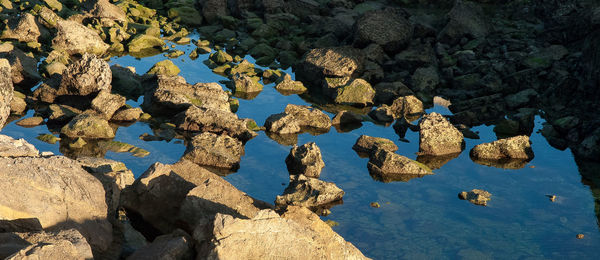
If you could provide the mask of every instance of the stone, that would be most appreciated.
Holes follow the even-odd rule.
[[[194,245],[193,241],[190,235],[181,230],[175,230],[173,233],[165,235],[159,236],[151,243],[144,246],[135,251],[134,253],[127,257],[127,259],[192,259],[194,255],[193,245]]]
[[[192,6],[182,6],[170,8],[168,11],[168,17],[172,19],[175,22],[191,26],[200,26],[202,23],[202,16],[198,10],[194,7],[192,2]]]
[[[319,86],[325,77],[333,77],[335,78],[356,76],[361,72],[363,67],[364,57],[361,51],[347,46],[342,47],[337,47],[313,49],[306,53],[297,66],[296,73],[296,78],[301,81],[309,83],[316,86]]]
[[[267,131],[280,134],[290,134],[302,132],[304,127],[320,131],[328,131],[332,124],[330,118],[320,110],[305,106],[288,104],[283,113],[275,114],[268,117],[265,122],[265,126]]]
[[[198,132],[209,132],[217,134],[221,134],[224,133],[230,136],[238,139],[244,143],[258,135],[258,134],[250,128],[255,122],[250,119],[239,119],[235,113],[205,108],[200,108],[195,106],[191,106],[185,111],[180,113],[175,116],[173,122],[179,130]]]
[[[20,121],[16,122],[16,125],[18,125],[22,127],[33,127],[38,126],[44,123],[44,119],[41,117],[29,117],[19,120]]]
[[[13,17],[7,21],[7,25],[6,27],[0,36],[0,39],[9,39],[16,40],[22,42],[37,42],[41,34],[37,24],[33,15],[29,13],[24,13],[19,16]]]
[[[423,104],[419,99],[412,95],[400,97],[394,100],[390,108],[392,112],[394,119],[402,118],[403,117],[409,119],[416,117],[418,118],[421,115],[425,113],[424,109]]]
[[[126,15],[121,8],[113,4],[108,0],[88,0],[83,5],[84,9],[88,12],[91,17],[99,19],[101,23],[107,26],[110,26],[116,21],[126,24],[128,20]]]
[[[470,191],[464,191],[460,193],[458,195],[461,200],[467,200],[472,203],[476,205],[486,206],[488,201],[491,199],[492,194],[484,190],[476,189],[474,189]]]
[[[375,85],[373,87],[376,93],[375,92],[374,102],[377,104],[390,104],[397,98],[403,96],[414,95],[413,91],[400,81],[393,82],[382,82]]]
[[[363,120],[363,119],[362,115],[354,113],[355,112],[344,110],[343,110],[335,114],[332,120],[332,124],[335,125],[357,124],[360,124]]]
[[[11,80],[11,68],[9,62],[5,59],[0,59],[0,129],[3,127],[10,114],[10,105],[13,98],[14,91],[13,84]]]
[[[436,89],[436,88],[440,83],[440,78],[436,67],[432,66],[421,68],[416,69],[411,78],[413,86],[413,90],[417,92],[424,92],[429,93]]]
[[[253,93],[262,91],[263,87],[263,85],[259,83],[260,78],[258,77],[251,77],[245,74],[234,74],[231,79],[233,83],[233,86],[235,93],[241,92],[242,93]]]
[[[56,50],[65,50],[69,55],[90,53],[98,55],[104,54],[110,46],[102,41],[98,33],[93,30],[88,28],[77,22],[68,20],[58,20],[56,26],[57,32],[52,41],[52,48]]]
[[[104,119],[109,120],[113,117],[114,113],[121,107],[125,106],[126,98],[122,96],[115,94],[111,94],[109,90],[101,90],[98,94],[91,102],[91,108],[96,111],[100,113]]]
[[[4,259],[93,259],[92,249],[82,234],[75,229],[67,229],[63,230],[50,232],[39,231],[35,232],[22,232],[4,233],[0,234],[0,256]]]
[[[14,91],[12,100],[10,103],[10,112],[14,114],[21,115],[25,113],[27,109],[27,104],[25,100],[25,95],[17,91]]]
[[[456,153],[460,153],[464,147],[463,134],[444,117],[437,113],[434,112],[424,116],[419,123],[419,153],[425,155],[446,155]]]
[[[112,242],[112,228],[107,219],[107,206],[105,202],[105,192],[103,186],[98,180],[81,168],[77,162],[62,156],[54,156],[52,157],[32,157],[0,158],[0,176],[5,182],[0,183],[0,191],[2,199],[0,203],[0,219],[33,218],[38,218],[43,228],[51,228],[57,230],[75,228],[83,235],[94,250],[105,251]]]
[[[74,95],[85,96],[98,93],[103,90],[111,90],[112,73],[109,64],[105,61],[98,58],[94,55],[85,53],[80,60],[69,65],[67,69],[62,76],[57,92],[57,96],[66,95]]]
[[[110,126],[107,120],[100,117],[88,114],[80,114],[75,117],[66,125],[61,129],[61,134],[74,139],[78,137],[92,139],[110,139],[115,137],[114,130]]]
[[[228,4],[227,0],[203,0],[200,4],[202,7],[202,14],[206,21],[211,24],[218,21],[219,16],[225,16],[229,15]]]
[[[455,42],[459,40],[463,37],[482,38],[488,35],[490,30],[490,27],[481,7],[474,2],[460,0],[455,2],[455,4],[448,14],[449,21],[438,35],[438,39],[445,42]]]
[[[23,139],[19,139],[17,140],[5,135],[0,135],[0,157],[34,157],[39,155],[39,151],[32,145]]]
[[[377,176],[384,180],[389,179],[397,179],[401,180],[405,175],[409,179],[415,176],[420,176],[433,174],[433,172],[426,166],[418,162],[390,151],[379,149],[371,156],[367,167],[370,173]]]
[[[150,35],[146,34],[139,34],[131,39],[127,46],[129,52],[134,54],[156,49],[161,49],[165,45],[165,41],[155,36]]]
[[[355,25],[354,38],[354,46],[364,47],[371,43],[374,43],[382,46],[385,51],[392,53],[396,53],[402,49],[409,41],[412,37],[413,33],[413,25],[404,17],[399,9],[386,8],[388,9],[375,10],[367,12],[361,17],[357,21]]]
[[[366,154],[370,156],[375,155],[378,150],[385,150],[393,153],[399,149],[394,143],[394,142],[388,139],[384,138],[367,136],[368,135],[361,135],[353,146],[352,149],[356,151],[357,153],[361,153]]]
[[[288,186],[284,191],[283,195],[277,195],[275,202],[276,206],[292,205],[297,206],[312,207],[327,206],[325,205],[335,203],[341,200],[344,194],[344,191],[337,187],[334,183],[322,181],[315,178],[309,178],[304,175],[290,175],[290,182]]]
[[[520,159],[529,160],[533,159],[534,155],[530,145],[529,137],[525,135],[518,136],[502,139],[489,143],[480,144],[473,147],[470,153],[471,157],[478,159],[490,159],[494,160],[507,159]]]
[[[170,60],[164,60],[158,62],[152,66],[146,74],[152,75],[161,74],[159,75],[171,76],[175,76],[179,74],[180,73],[180,69]]]
[[[8,60],[9,65],[11,69],[9,73],[10,77],[7,78],[12,80],[12,82],[15,87],[19,87],[25,90],[29,90],[42,79],[38,72],[37,65],[38,61],[34,58],[27,56],[24,52],[17,48],[12,48],[10,51],[0,52],[0,59],[4,59]]]
[[[140,119],[140,117],[143,113],[142,109],[135,107],[137,108],[122,108],[116,111],[113,115],[111,119],[111,121],[130,122],[136,121]]]
[[[209,229],[195,232],[193,237],[200,243],[207,243],[206,251],[197,257],[205,259],[272,259],[281,258],[281,248],[285,248],[285,257],[291,259],[368,259],[357,249],[351,243],[347,242],[316,215],[303,207],[288,206],[286,212],[281,217],[272,210],[262,210],[254,217],[250,219],[236,218],[230,215],[217,214]]]
[[[511,109],[516,109],[521,107],[525,107],[531,103],[538,97],[538,93],[534,89],[528,88],[517,93],[506,96],[505,99],[507,107]]]
[[[48,107],[49,111],[48,124],[58,123],[59,124],[68,122],[73,118],[82,112],[77,109],[66,105],[62,105],[52,104]]]
[[[297,175],[301,174],[313,178],[319,178],[322,168],[325,167],[325,163],[323,161],[320,149],[314,142],[310,142],[301,146],[295,146],[291,149],[289,154],[285,160],[289,174],[292,175]]]
[[[137,99],[139,96],[144,94],[144,88],[142,85],[142,81],[140,76],[135,72],[135,68],[131,67],[122,67],[117,64],[110,66],[112,73],[112,91],[114,92],[133,99]]]
[[[373,104],[373,100],[375,95],[375,91],[368,82],[362,79],[353,79],[343,86],[338,87],[335,92],[337,92],[334,98],[334,102],[338,104],[357,106],[367,106]]]
[[[244,148],[242,142],[236,139],[226,135],[218,135],[209,132],[205,132],[193,137],[186,150],[184,153],[183,158],[193,162],[201,166],[205,166],[230,170],[237,170],[242,156],[244,153]]]
[[[292,80],[290,75],[289,74],[285,74],[282,79],[275,87],[278,91],[286,94],[290,93],[297,94],[301,94],[307,91],[307,89],[301,81],[296,81]]]

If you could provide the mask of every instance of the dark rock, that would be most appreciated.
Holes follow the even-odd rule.
[[[397,98],[403,96],[414,95],[413,91],[401,82],[397,81],[395,82],[383,82],[375,85],[374,88],[376,92],[374,100],[376,104],[390,104]]]
[[[304,81],[316,86],[320,86],[322,81],[326,77],[349,77],[357,75],[362,71],[364,58],[360,50],[345,46],[346,47],[338,47],[315,49],[311,50],[307,53],[305,55],[297,66],[296,73],[297,79]]]
[[[193,244],[194,246],[193,240],[190,235],[181,230],[175,230],[173,233],[157,237],[153,242],[140,248],[127,258],[128,259],[192,259],[194,255]]]
[[[449,42],[455,42],[459,40],[463,37],[480,38],[486,37],[489,33],[490,27],[481,7],[475,3],[472,2],[459,0],[455,2],[455,4],[448,14],[449,21],[437,37],[442,41]]]
[[[37,65],[38,61],[34,58],[27,56],[24,52],[17,48],[11,47],[11,51],[0,52],[0,58],[6,59],[10,65],[11,70],[9,75],[13,75],[9,77],[12,81],[15,87],[20,87],[25,90],[29,90],[30,89],[41,80],[41,76],[39,74],[37,69]]]
[[[404,47],[412,37],[413,31],[413,26],[402,14],[399,10],[389,8],[387,9],[370,11],[365,13],[355,24],[354,41],[354,46],[363,47],[371,43],[375,43],[383,47],[384,50],[391,53],[396,53]]]
[[[363,120],[363,119],[362,115],[358,114],[355,113],[350,111],[342,110],[335,115],[332,120],[332,125],[336,125],[360,124]]]

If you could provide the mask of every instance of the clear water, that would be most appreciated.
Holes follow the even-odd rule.
[[[343,204],[332,207],[331,214],[322,218],[336,221],[340,225],[332,228],[368,256],[377,259],[422,259],[549,258],[553,259],[596,258],[600,255],[600,235],[593,194],[583,182],[570,150],[560,151],[551,147],[537,131],[543,120],[537,117],[536,129],[531,137],[535,158],[524,169],[508,170],[479,165],[471,161],[467,152],[476,144],[497,140],[491,126],[481,126],[473,128],[482,138],[478,140],[466,139],[466,148],[461,155],[434,171],[434,175],[403,182],[382,183],[371,178],[367,169],[367,159],[359,157],[351,148],[361,134],[392,139],[400,148],[397,153],[415,159],[418,148],[418,133],[409,130],[406,135],[409,143],[401,142],[392,128],[365,122],[361,128],[345,133],[339,133],[333,127],[328,133],[320,135],[300,134],[298,144],[314,141],[321,149],[326,166],[321,175],[322,180],[333,182],[346,192]],[[262,133],[247,143],[239,172],[224,177],[241,190],[261,200],[271,202],[287,187],[288,175],[284,160],[292,147],[278,144]],[[178,161],[186,148],[181,140],[146,142],[139,139],[139,135],[153,132],[147,124],[138,122],[128,127],[120,127],[114,140],[129,143],[150,151],[150,156],[138,158],[126,153],[107,152],[106,158],[122,161],[139,177],[153,162],[172,163]],[[296,95],[282,96],[270,84],[253,100],[240,100],[239,117],[252,118],[261,126],[269,115],[282,112],[287,104],[311,105]],[[226,78],[213,73],[201,62],[209,57],[205,54],[192,61],[187,55],[193,49],[193,45],[177,46],[187,54],[172,61],[183,71],[179,74],[192,84],[198,82],[216,82]],[[14,120],[2,130],[2,134],[25,139],[42,151],[51,151],[59,155],[59,144],[52,145],[39,141],[34,137],[48,132],[46,126],[23,128],[15,125]],[[114,58],[109,63],[135,67],[138,73],[143,74],[155,63],[167,58],[158,56],[138,59],[129,56]],[[487,207],[477,206],[458,199],[457,193],[475,188],[484,189],[494,194]],[[450,114],[443,106],[427,110]],[[548,194],[557,195],[556,202],[549,201]],[[370,202],[379,202],[380,208],[371,207]],[[576,234],[585,234],[584,239],[576,239]],[[139,105],[142,99],[128,104]],[[33,116],[32,109],[26,116]]]

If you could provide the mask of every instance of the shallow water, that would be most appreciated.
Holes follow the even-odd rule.
[[[383,183],[372,178],[367,169],[367,159],[359,157],[351,148],[359,136],[363,134],[391,139],[399,146],[399,154],[415,159],[418,148],[418,133],[409,130],[406,135],[408,143],[400,141],[393,128],[365,122],[362,127],[346,133],[339,133],[334,127],[327,133],[316,136],[306,133],[298,136],[298,145],[313,141],[320,147],[326,165],[321,175],[322,180],[333,182],[346,192],[342,205],[334,206],[324,220],[333,220],[339,223],[334,230],[356,246],[367,256],[378,259],[417,258],[449,259],[460,258],[551,258],[555,259],[574,258],[595,258],[600,252],[600,233],[594,206],[594,197],[588,186],[584,185],[571,152],[555,150],[538,132],[543,120],[536,116],[536,127],[531,138],[535,158],[522,169],[510,170],[479,165],[471,161],[468,152],[475,144],[497,140],[491,125],[472,128],[482,137],[478,140],[466,139],[466,149],[456,158],[450,161],[431,175],[402,182]],[[284,160],[292,147],[278,144],[261,131],[259,136],[247,142],[239,171],[224,177],[236,187],[261,200],[273,202],[288,184],[288,175]],[[127,127],[120,127],[114,140],[129,143],[150,151],[150,156],[140,158],[124,153],[107,152],[106,158],[122,161],[139,177],[153,162],[172,163],[178,161],[185,148],[182,140],[146,142],[137,138],[144,133],[152,133],[152,129],[145,123],[139,122]],[[268,84],[254,100],[241,100],[237,116],[255,119],[260,126],[269,115],[282,112],[287,104],[311,105],[297,95],[283,96],[273,88],[274,84]],[[209,55],[201,55],[197,60],[190,60],[188,56],[194,45],[177,46],[187,54],[172,61],[182,70],[181,74],[189,83],[214,82],[227,79],[214,73],[202,63]],[[52,145],[35,139],[40,134],[48,133],[46,126],[23,128],[15,125],[15,120],[2,129],[2,134],[25,139],[42,151],[51,151],[59,155],[59,143]],[[139,74],[146,72],[153,64],[166,58],[161,55],[138,59],[129,56],[114,58],[109,63],[124,66],[134,66]],[[475,188],[484,189],[494,194],[487,207],[477,206],[458,199],[457,193]],[[437,106],[427,111],[451,114],[446,108]],[[556,202],[549,201],[548,194],[557,195]],[[379,202],[380,208],[371,207],[370,202]],[[141,100],[127,102],[135,106],[141,104]],[[585,234],[585,239],[576,239],[576,234]],[[31,109],[26,116],[34,115]]]

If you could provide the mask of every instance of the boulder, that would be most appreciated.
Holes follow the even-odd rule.
[[[371,156],[367,167],[370,173],[385,181],[388,180],[397,180],[406,181],[416,177],[433,174],[433,172],[426,166],[418,162],[390,151],[379,149]]]
[[[271,210],[260,211],[256,216],[250,219],[244,219],[222,214],[217,214],[215,220],[211,222],[210,228],[203,232],[195,232],[194,238],[200,242],[206,243],[204,256],[199,254],[199,258],[214,259],[272,259],[281,258],[282,254],[288,259],[366,259],[359,250],[336,233],[316,215],[305,208],[301,207],[288,206],[288,211],[281,216]],[[286,251],[282,253],[282,248]]]
[[[310,178],[304,175],[290,175],[290,182],[282,195],[276,197],[275,204],[280,207],[287,205],[292,205],[316,208],[340,202],[344,194],[344,191],[337,187],[334,183],[322,181],[315,178]]]
[[[301,174],[313,178],[319,178],[322,168],[325,167],[325,163],[323,161],[320,149],[314,142],[310,142],[301,146],[295,146],[291,149],[289,154],[285,160],[289,174],[292,175],[297,175]]]
[[[498,140],[493,142],[476,145],[470,152],[471,157],[478,159],[488,159],[492,160],[511,159],[518,159],[529,160],[533,159],[534,155],[530,144],[529,137],[525,135],[512,137]]]
[[[425,155],[446,155],[456,153],[460,153],[464,147],[463,134],[444,117],[437,113],[434,112],[424,116],[419,123],[419,153]]]
[[[83,138],[94,139],[109,139],[115,137],[115,133],[109,124],[107,120],[97,116],[88,114],[81,114],[76,116],[66,125],[61,129],[61,134],[74,139],[79,137]]]
[[[0,135],[0,157],[34,157],[39,155],[39,151],[32,145],[23,139],[19,139],[17,140],[5,135]]]
[[[332,125],[336,125],[359,124],[362,123],[363,119],[362,115],[349,111],[345,110],[342,110],[335,115],[332,120]]]
[[[88,13],[91,17],[99,19],[102,24],[108,27],[112,25],[116,21],[127,24],[127,17],[123,10],[117,6],[113,4],[108,0],[89,0],[84,3],[83,7]]]
[[[238,139],[244,143],[258,135],[255,131],[252,130],[256,123],[250,119],[239,119],[235,113],[213,109],[201,108],[195,106],[191,106],[186,110],[176,115],[173,121],[177,128],[178,129],[186,131],[199,132],[209,132],[217,134],[225,134]]]
[[[56,24],[57,33],[52,42],[52,48],[56,50],[65,50],[69,55],[90,53],[98,55],[104,54],[110,46],[102,41],[97,32],[84,26],[78,22],[67,20],[59,20]]]
[[[236,171],[239,167],[241,157],[244,153],[244,148],[242,142],[236,139],[226,135],[218,135],[209,132],[205,132],[193,137],[186,150],[184,153],[183,158],[193,162],[201,166],[205,166]]]
[[[0,36],[0,39],[7,39],[16,40],[22,42],[37,42],[38,38],[41,34],[38,26],[33,15],[29,13],[23,13],[22,15],[13,17],[7,21],[7,25],[6,27]]]
[[[176,76],[180,73],[180,69],[170,60],[164,60],[158,62],[151,67],[146,74],[153,75],[160,75],[171,76]]]
[[[236,93],[253,93],[262,91],[263,87],[263,85],[259,83],[260,78],[258,77],[251,77],[245,74],[236,74],[232,76],[233,88],[235,92]]]
[[[408,119],[417,118],[425,112],[424,110],[423,103],[419,99],[412,95],[408,96],[405,96],[395,99],[390,107],[394,119],[402,118],[403,117]],[[413,120],[408,120],[411,121]]]
[[[399,149],[394,143],[394,142],[390,140],[385,138],[373,137],[365,135],[361,135],[353,146],[352,149],[359,153],[366,154],[370,156],[375,155],[378,150],[385,150],[393,153]]]
[[[0,203],[0,219],[33,218],[38,218],[43,228],[58,230],[70,228],[75,228],[85,237],[94,250],[105,251],[112,242],[112,228],[107,219],[107,206],[105,202],[105,192],[102,183],[84,170],[76,161],[60,156],[52,157],[34,157],[0,158],[0,178],[6,181],[0,183],[0,191],[2,199]]]
[[[91,108],[100,114],[105,120],[110,120],[118,109],[124,106],[126,102],[126,98],[116,94],[111,94],[109,90],[101,90],[98,94],[91,102]]]
[[[98,58],[94,55],[85,53],[80,60],[69,65],[67,69],[63,74],[56,94],[59,96],[64,95],[72,95],[85,96],[98,93],[103,90],[111,90],[112,73],[109,64],[105,61]]]
[[[472,203],[477,205],[486,206],[488,201],[491,199],[492,194],[484,190],[476,189],[474,189],[470,191],[464,191],[458,194],[458,195],[461,200],[467,200]]]
[[[438,35],[438,39],[442,41],[454,43],[464,37],[477,38],[482,38],[488,35],[490,30],[490,27],[481,7],[475,3],[468,1],[458,0],[448,14],[448,22],[446,25]]]
[[[142,109],[135,107],[137,108],[122,108],[116,111],[113,115],[111,119],[112,121],[129,122],[137,121],[143,113]]]
[[[412,89],[416,92],[421,92],[430,93],[435,90],[435,89],[440,83],[440,77],[437,71],[437,68],[433,66],[423,67],[416,69],[411,77],[412,85]]]
[[[14,91],[13,84],[11,80],[11,68],[9,62],[5,59],[0,59],[0,130],[4,125],[10,113],[10,105],[13,97]]]
[[[122,67],[116,64],[111,66],[110,68],[112,72],[112,91],[132,99],[137,99],[139,96],[144,94],[144,87],[142,86],[141,77],[135,72],[135,68],[131,67]]]
[[[331,77],[335,78],[356,76],[361,72],[363,67],[364,57],[361,51],[347,46],[342,47],[337,47],[313,49],[306,53],[297,66],[296,73],[297,79],[311,84],[315,86],[320,86],[322,81],[326,77]]]
[[[290,75],[289,74],[285,74],[280,82],[275,86],[276,90],[285,94],[301,94],[305,92],[307,90],[303,83],[299,81],[296,81],[292,80]]]
[[[370,111],[368,115],[374,120],[378,122],[385,123],[390,123],[394,121],[395,115],[394,117],[394,112],[391,108],[390,106],[384,104],[374,110]]]
[[[6,59],[10,65],[11,70],[9,73],[9,79],[11,79],[15,87],[20,87],[25,90],[29,90],[42,79],[38,72],[37,65],[38,61],[34,58],[27,56],[24,52],[17,48],[11,47],[9,51],[4,52],[0,51],[0,59]]]
[[[227,16],[229,13],[228,4],[228,0],[203,0],[199,2],[202,7],[202,14],[208,23],[212,23],[217,22],[220,16]]]
[[[151,243],[144,246],[135,251],[132,255],[131,255],[126,258],[134,260],[141,259],[149,260],[154,259],[193,259],[194,255],[193,245],[194,245],[192,238],[188,234],[181,230],[175,230],[173,233],[165,235],[159,236]]]
[[[339,104],[357,106],[367,106],[373,104],[373,100],[375,95],[375,91],[370,84],[366,81],[362,79],[353,79],[343,86],[336,88],[336,93],[334,97],[334,103]]]
[[[360,18],[356,22],[354,32],[354,45],[360,47],[364,47],[371,43],[374,43],[382,46],[385,51],[392,53],[396,53],[406,46],[412,37],[413,33],[413,25],[404,17],[399,9],[386,8],[388,9],[375,10],[367,12]]]
[[[283,113],[275,114],[268,117],[265,122],[265,126],[267,131],[280,134],[289,134],[298,133],[304,130],[303,128],[308,128],[320,131],[328,131],[332,124],[330,118],[320,110],[305,106],[288,104]]]
[[[131,39],[127,45],[128,51],[135,54],[138,53],[142,53],[149,50],[157,49],[161,49],[165,45],[165,41],[158,37],[146,34],[139,34]]]
[[[89,244],[79,231],[75,229],[67,229],[63,230],[50,232],[39,231],[35,232],[24,232],[24,231],[9,233],[0,233],[0,257],[4,259],[10,259],[14,260],[19,259],[93,259],[92,250]]]

